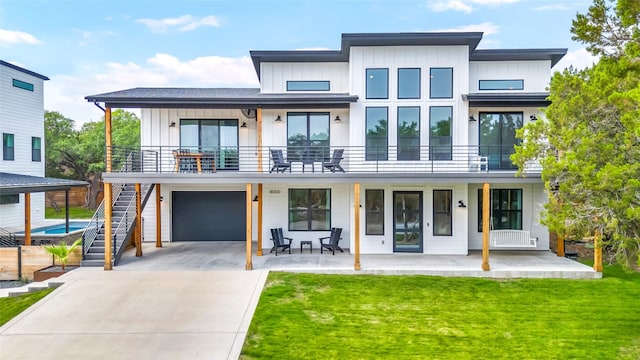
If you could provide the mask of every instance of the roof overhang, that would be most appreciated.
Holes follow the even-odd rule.
[[[521,107],[545,107],[549,106],[551,102],[548,99],[549,93],[545,92],[543,93],[477,93],[463,94],[462,96],[463,100],[469,102],[469,107],[512,107],[516,106]]]
[[[50,80],[48,77],[32,71],[12,64],[4,61],[0,59],[0,65],[3,65],[10,68],[24,73],[40,79],[43,80]]]
[[[470,61],[513,61],[546,60],[551,61],[551,68],[567,54],[567,48],[543,48],[541,49],[479,49],[474,51],[470,56]]]
[[[0,175],[0,195],[10,195],[24,193],[40,192],[64,190],[68,190],[75,187],[80,187],[88,185],[88,183],[84,181],[71,180],[18,174],[8,173],[1,172]]]

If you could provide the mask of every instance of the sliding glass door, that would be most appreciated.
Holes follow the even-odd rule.
[[[239,166],[238,125],[238,120],[234,119],[217,120],[209,119],[182,119],[180,122],[180,149],[187,150],[203,154],[203,159],[208,158],[215,159],[215,166],[216,170],[237,170]],[[208,163],[203,160],[203,166]]]

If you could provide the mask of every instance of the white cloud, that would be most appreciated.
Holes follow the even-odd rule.
[[[169,30],[177,29],[177,30],[182,32],[195,30],[197,27],[208,26],[217,27],[221,25],[216,16],[208,16],[199,18],[188,15],[184,15],[176,18],[152,19],[145,18],[136,20],[136,22],[144,24],[150,29],[155,32],[165,33]]]
[[[0,29],[0,44],[15,44],[24,43],[34,45],[41,44],[44,43],[31,34],[20,31],[15,31],[3,29]]]
[[[485,23],[476,24],[464,25],[453,28],[436,30],[434,31],[443,32],[483,32],[485,36],[499,33],[500,25],[495,24],[491,22],[483,22]]]
[[[518,2],[521,0],[429,0],[427,3],[427,7],[436,12],[440,12],[452,10],[453,11],[458,11],[468,13],[472,12],[474,9],[473,5],[488,6],[497,6],[505,4],[509,4]]]
[[[552,5],[545,5],[534,8],[534,10],[539,11],[544,11],[563,10],[568,10],[572,9],[568,6],[563,4],[554,4]]]
[[[123,63],[107,63],[101,68],[82,68],[75,74],[59,74],[50,76],[51,80],[45,83],[45,109],[50,110],[55,110],[72,119],[79,125],[86,122],[99,120],[103,115],[102,111],[85,100],[85,96],[138,87],[259,87],[253,64],[248,56],[237,58],[228,58],[215,56],[201,57],[183,61],[171,55],[165,54],[157,54],[141,65],[133,62]]]
[[[598,61],[598,57],[595,56],[588,52],[585,48],[580,49],[568,52],[554,67],[552,70],[561,71],[571,66],[577,69],[583,69],[591,66]]]

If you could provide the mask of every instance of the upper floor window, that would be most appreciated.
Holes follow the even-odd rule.
[[[522,230],[522,189],[492,189],[490,193],[490,227],[494,230]],[[478,232],[483,232],[482,221],[482,215],[483,193],[482,189],[478,189]]]
[[[13,86],[18,88],[30,91],[34,91],[34,85],[30,83],[25,82],[17,79],[13,79]]]
[[[32,161],[36,162],[40,162],[41,160],[41,138],[39,137],[32,137]]]
[[[366,107],[366,125],[365,160],[375,161],[388,159],[388,107]]]
[[[330,91],[330,81],[287,81],[286,83],[287,91]]]
[[[14,134],[4,133],[3,134],[3,160],[14,160]]]
[[[420,160],[420,107],[415,107],[398,107],[398,114],[397,121],[398,125],[397,138],[397,145],[398,147],[397,160]]]
[[[514,146],[520,144],[520,139],[516,138],[516,133],[523,125],[523,112],[480,112],[479,137],[480,155],[488,157],[489,169],[501,169],[510,170],[518,168],[511,160],[510,156],[515,152]]]
[[[288,214],[289,231],[329,231],[331,228],[331,189],[289,189]]]
[[[479,90],[524,90],[524,80],[479,80]]]
[[[329,123],[329,113],[287,113],[287,159],[291,161],[302,161],[306,162],[321,161],[330,156],[329,151],[330,142]]]
[[[378,69],[366,69],[366,99],[388,99],[388,69],[384,68]]]
[[[452,160],[452,107],[448,106],[435,106],[430,108],[430,127],[429,138],[430,160]]]
[[[420,84],[421,70],[418,68],[399,68],[398,71],[398,99],[420,99]]]
[[[182,119],[180,122],[180,147],[186,150],[195,151],[202,154],[202,169],[206,171],[214,169],[212,162],[215,166],[215,169],[232,169],[237,170],[239,166],[238,127],[238,120],[232,119],[225,120],[203,119]]]
[[[453,98],[453,68],[430,68],[430,98]]]

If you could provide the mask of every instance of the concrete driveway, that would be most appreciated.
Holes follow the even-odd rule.
[[[238,359],[268,271],[112,271],[106,272],[99,268],[80,268],[60,278],[65,283],[47,297],[0,328],[0,359],[14,359]]]

